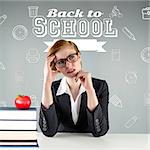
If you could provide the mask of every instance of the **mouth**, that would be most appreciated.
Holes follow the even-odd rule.
[[[76,70],[74,69],[67,71],[67,74],[71,74],[72,73]]]

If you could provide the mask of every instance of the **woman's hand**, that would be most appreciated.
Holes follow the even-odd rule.
[[[92,111],[96,108],[96,107],[98,104],[98,100],[93,86],[92,81],[91,74],[89,72],[85,72],[81,70],[77,75],[75,80],[78,81],[76,80],[80,79],[81,83],[84,87],[87,93],[87,106],[91,112]]]
[[[80,79],[81,83],[84,87],[86,90],[86,91],[90,91],[93,90],[93,86],[91,76],[92,75],[88,72],[84,72],[82,69],[81,72],[80,70],[76,76],[75,80],[78,81],[76,80]]]
[[[52,70],[51,63],[55,58],[55,55],[51,55],[47,57],[45,62],[44,69],[44,83],[46,83],[47,85],[47,83],[51,85],[54,80],[56,77],[56,75],[60,72],[56,70]]]

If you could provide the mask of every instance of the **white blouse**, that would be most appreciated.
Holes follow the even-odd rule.
[[[67,77],[63,77],[61,81],[57,91],[56,96],[61,95],[64,93],[69,94],[71,103],[71,107],[72,117],[74,124],[76,124],[78,119],[80,109],[81,99],[81,95],[84,91],[85,93],[85,89],[82,84],[80,87],[79,92],[75,100],[74,100],[68,84],[66,78]]]

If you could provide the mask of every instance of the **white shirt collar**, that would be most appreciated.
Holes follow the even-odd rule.
[[[61,95],[65,93],[70,95],[71,93],[69,87],[67,83],[66,77],[63,77],[61,81],[57,91],[56,96]],[[81,85],[79,90],[79,94],[77,95],[81,95],[82,93],[86,91],[82,84]]]

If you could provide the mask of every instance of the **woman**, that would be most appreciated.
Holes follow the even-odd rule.
[[[109,128],[108,115],[108,99],[109,95],[108,88],[106,81],[94,78],[92,78],[90,73],[82,70],[82,65],[79,48],[72,42],[64,40],[59,40],[49,49],[48,56],[45,63],[44,70],[44,75],[43,90],[39,121],[40,127],[44,135],[49,136],[53,136],[58,132],[56,131],[63,132],[90,132],[93,136],[98,137],[106,134]],[[58,73],[61,73],[65,76],[60,80],[54,81]]]

